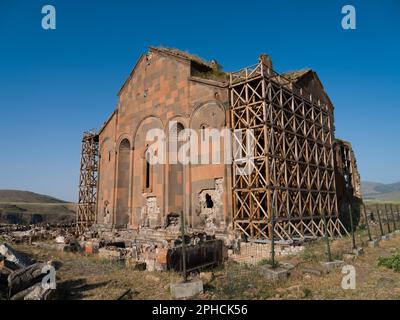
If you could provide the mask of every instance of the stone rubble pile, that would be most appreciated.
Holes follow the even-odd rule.
[[[48,270],[53,267],[55,271],[56,264],[52,262],[39,262],[31,261],[15,250],[7,243],[0,244],[0,300],[4,299],[17,300],[49,300],[55,291],[47,281]]]
[[[89,255],[95,255],[99,258],[123,265],[137,270],[160,271],[167,270],[169,250],[182,245],[182,238],[178,232],[156,232],[149,230],[143,229],[141,234],[135,234],[122,230],[110,230],[92,229],[79,236],[75,235],[75,229],[71,226],[37,226],[0,225],[0,240],[9,243],[22,243],[46,249],[54,249],[65,252],[74,252]],[[268,259],[270,255],[270,244],[243,242],[237,234],[231,233],[224,237],[223,259],[230,259],[240,263],[255,264],[264,259]],[[185,243],[189,246],[195,246],[209,240],[217,239],[215,235],[210,235],[203,232],[194,232],[185,236]],[[284,256],[300,253],[304,247],[297,245],[280,245],[276,244],[275,251],[276,256]]]
[[[63,235],[72,235],[72,227],[69,225],[58,225],[54,226],[48,225],[32,225],[28,226],[16,225],[0,225],[0,240],[9,243],[16,243],[18,244],[23,243],[30,244],[35,241],[41,241],[50,240]]]

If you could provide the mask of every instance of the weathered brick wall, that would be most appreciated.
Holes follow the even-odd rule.
[[[116,164],[115,147],[115,136],[116,116],[115,113],[104,127],[100,135],[99,146],[99,171],[98,184],[97,207],[97,221],[98,223],[107,225],[112,222],[112,215],[114,206],[113,202],[114,198],[114,194],[115,180],[114,176]]]
[[[198,131],[202,125],[219,129],[227,125],[226,114],[228,90],[219,83],[191,78],[189,60],[171,56],[151,48],[148,54],[141,57],[120,92],[116,114],[105,126],[100,134],[100,169],[98,203],[98,223],[105,223],[104,215],[107,210],[111,212],[111,224],[126,221],[118,215],[124,214],[122,209],[127,204],[129,213],[128,226],[135,229],[141,226],[155,227],[164,225],[168,213],[181,211],[185,212],[189,226],[200,228],[204,227],[207,213],[201,214],[200,193],[204,190],[209,190],[218,196],[215,222],[218,228],[223,228],[229,222],[231,201],[229,193],[230,187],[230,166],[222,164],[210,165],[185,165],[181,169],[167,165],[151,165],[151,188],[145,188],[146,164],[145,160],[146,148],[152,141],[146,141],[146,132],[152,128],[159,128],[168,133],[169,122],[174,120],[182,124],[184,128],[194,128]],[[130,148],[128,155],[124,150],[124,161],[120,162],[120,145],[123,140],[129,142]],[[106,209],[104,204],[106,200],[110,203]],[[216,192],[216,185],[220,191]]]
[[[254,265],[265,259],[271,259],[271,244],[267,243],[241,242],[240,245],[240,253],[230,255],[230,258],[235,261],[242,264],[247,264]],[[275,244],[275,254],[277,259],[282,256],[293,255],[299,254],[300,252],[304,250],[304,246],[295,246],[289,245]]]

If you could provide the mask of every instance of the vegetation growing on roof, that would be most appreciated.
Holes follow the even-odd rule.
[[[310,71],[312,69],[302,69],[304,70],[290,71],[282,74],[283,78],[284,77],[291,81],[294,81],[301,77]]]
[[[190,52],[180,50],[175,48],[161,47],[152,47],[152,48],[160,51],[166,53],[170,54],[186,59],[190,60],[197,63],[201,65],[204,65],[210,67],[212,66],[206,61],[200,57],[194,54],[188,53]]]
[[[158,50],[162,52],[186,59],[191,60],[191,75],[195,77],[199,77],[204,79],[208,79],[218,81],[227,81],[228,77],[226,73],[223,70],[222,66],[214,61],[210,63],[206,61],[200,57],[194,54],[174,48],[160,47],[156,47],[152,49]]]
[[[192,76],[207,79],[224,82],[228,80],[228,76],[226,72],[224,72],[221,65],[217,63],[214,64],[213,67],[209,67],[198,65],[197,63],[193,62],[192,61],[191,74]]]

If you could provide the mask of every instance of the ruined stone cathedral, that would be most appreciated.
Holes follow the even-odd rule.
[[[248,239],[263,239],[271,236],[271,217],[275,215],[275,236],[283,240],[303,239],[308,236],[320,237],[321,212],[327,212],[330,223],[327,227],[332,235],[346,232],[340,218],[346,213],[347,204],[361,198],[359,186],[360,182],[353,150],[350,143],[334,138],[333,106],[316,73],[309,69],[280,75],[274,72],[269,56],[261,55],[256,66],[233,73],[223,72],[216,61],[207,62],[200,58],[175,49],[150,47],[139,59],[118,93],[118,103],[115,110],[97,133],[98,144],[97,189],[94,224],[100,228],[122,230],[136,234],[164,236],[179,231],[180,215],[184,215],[188,231],[208,233],[222,237],[233,231]],[[227,129],[232,131],[252,128],[254,140],[252,158],[254,167],[249,177],[237,177],[235,172],[241,165],[234,156],[232,164],[221,162],[208,164],[171,162],[151,164],[148,159],[154,156],[148,136],[149,129],[159,129],[166,134],[166,153],[171,154],[171,145],[180,146],[186,142],[176,138],[181,131],[193,129],[201,140],[204,129]],[[208,149],[199,153],[211,153]],[[221,159],[227,156],[221,153]]]

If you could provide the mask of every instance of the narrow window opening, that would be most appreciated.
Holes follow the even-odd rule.
[[[206,134],[205,129],[208,127],[205,125],[201,125],[201,135],[203,140],[207,139],[206,138]]]
[[[147,158],[146,161],[146,182],[145,186],[147,190],[148,189],[150,188],[150,164]]]
[[[148,149],[148,146],[146,146],[146,150],[144,156],[144,161],[145,161],[143,169],[143,192],[150,193],[152,192],[152,172],[151,159],[151,155]]]

